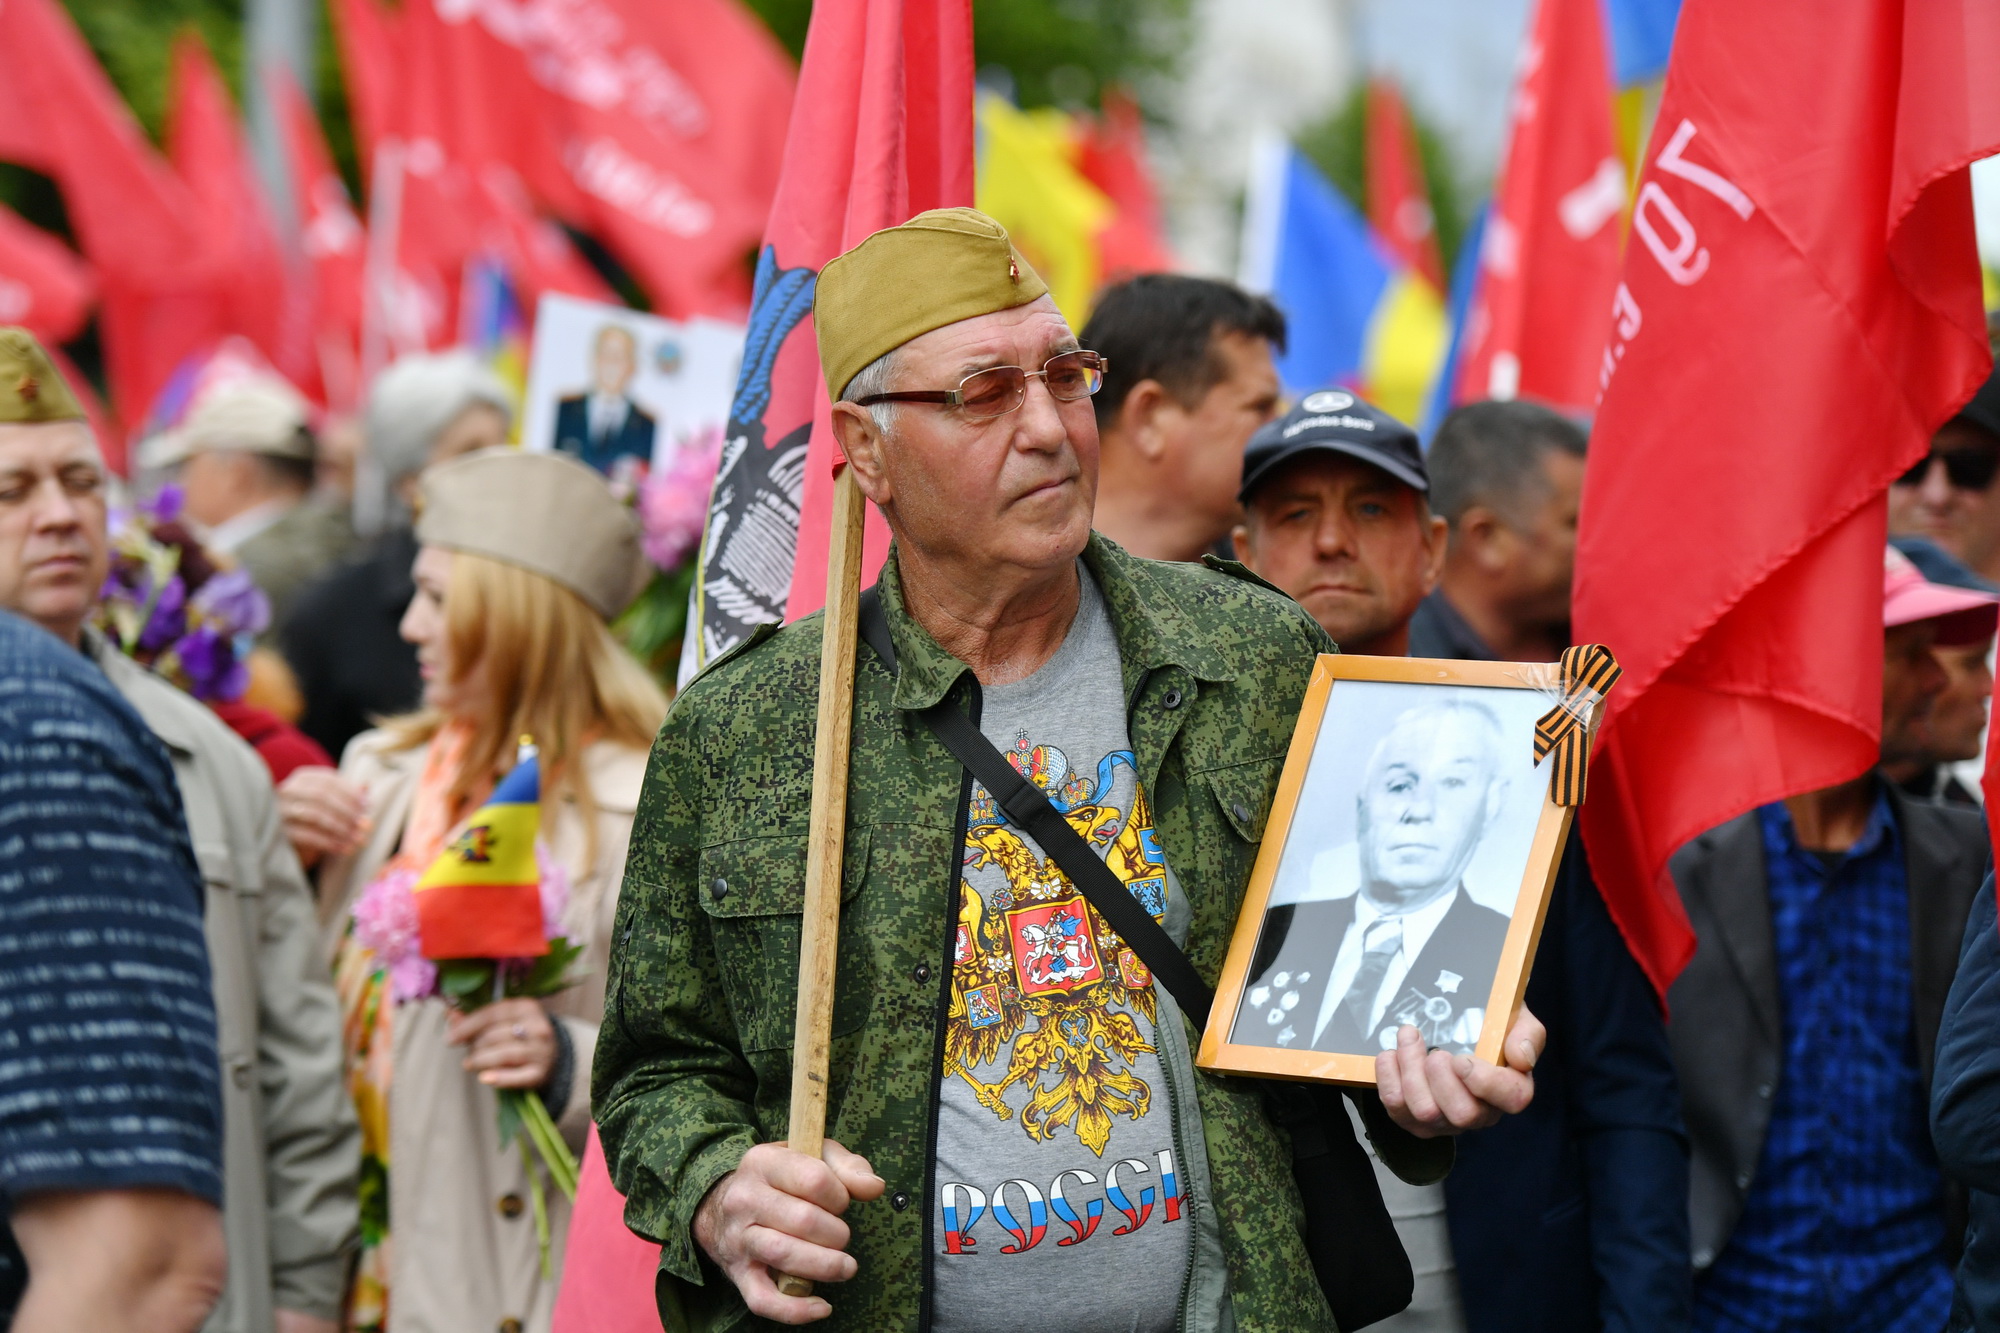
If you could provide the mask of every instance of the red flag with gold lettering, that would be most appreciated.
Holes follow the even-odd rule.
[[[1574,612],[1576,638],[1608,644],[1626,669],[1610,703],[1581,820],[1591,861],[1615,920],[1662,993],[1694,947],[1666,861],[1686,839],[1765,802],[1850,779],[1875,763],[1879,750],[1885,490],[1989,373],[1967,164],[2000,148],[2000,7],[1983,0],[1687,0],[1633,212],[1583,493]]]

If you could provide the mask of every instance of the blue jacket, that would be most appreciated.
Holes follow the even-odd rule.
[[[1942,1167],[1969,1188],[1967,1227],[1949,1330],[2000,1331],[2000,1040],[2000,922],[1996,922],[1995,880],[1990,873],[1974,899],[1966,926],[1958,969],[1947,999],[1937,1041],[1931,1107],[1933,1139]]]
[[[1536,1096],[1527,1112],[1459,1139],[1457,1164],[1446,1182],[1447,1219],[1469,1333],[1670,1333],[1690,1327],[1692,1295],[1687,1208],[1688,1152],[1671,1054],[1658,999],[1611,920],[1591,876],[1579,841],[1573,838],[1559,872],[1526,996],[1527,1007],[1549,1028],[1548,1047],[1535,1072]]]

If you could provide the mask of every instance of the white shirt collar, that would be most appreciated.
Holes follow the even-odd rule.
[[[251,507],[210,528],[207,533],[207,544],[222,552],[233,554],[243,545],[273,526],[295,507],[298,501],[283,499],[274,499]]]

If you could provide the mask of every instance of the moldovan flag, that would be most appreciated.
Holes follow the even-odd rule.
[[[1600,0],[1539,0],[1514,93],[1509,143],[1481,249],[1481,269],[1460,351],[1453,401],[1529,397],[1578,415],[1588,411],[1598,396],[1598,369],[1604,345],[1604,320],[1619,273],[1621,216],[1627,200],[1627,174],[1619,156]]]
[[[1621,688],[1611,697],[1581,823],[1606,903],[1655,985],[1665,992],[1695,943],[1665,865],[1687,839],[1760,804],[1854,778],[1878,761],[1883,638],[1880,595],[1888,484],[1926,452],[1930,436],[1977,388],[1989,370],[1967,164],[2000,148],[2000,8],[1987,0],[1687,1],[1634,208],[1582,499],[1574,620],[1576,640],[1608,644],[1625,668]]]
[[[703,541],[683,671],[687,675],[765,624],[806,615],[824,603],[834,471],[839,460],[809,312],[820,266],[869,235],[929,209],[973,204],[973,62],[969,0],[823,0],[813,8],[778,184],[758,259],[744,355]],[[870,509],[863,570],[877,570],[889,545],[886,524]]]
[[[530,752],[500,783],[488,801],[474,815],[419,879],[414,892],[423,955],[435,959],[529,957],[548,953],[535,844],[539,826],[539,762]]]

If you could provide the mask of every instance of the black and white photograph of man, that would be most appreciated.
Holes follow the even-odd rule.
[[[1542,800],[1531,751],[1533,719],[1547,704],[1534,691],[1341,681],[1333,691],[1280,865],[1231,1038],[1235,1043],[1364,1055],[1394,1048],[1399,1026],[1413,1023],[1429,1046],[1470,1054],[1478,1039]],[[1380,734],[1370,746],[1364,728]]]

